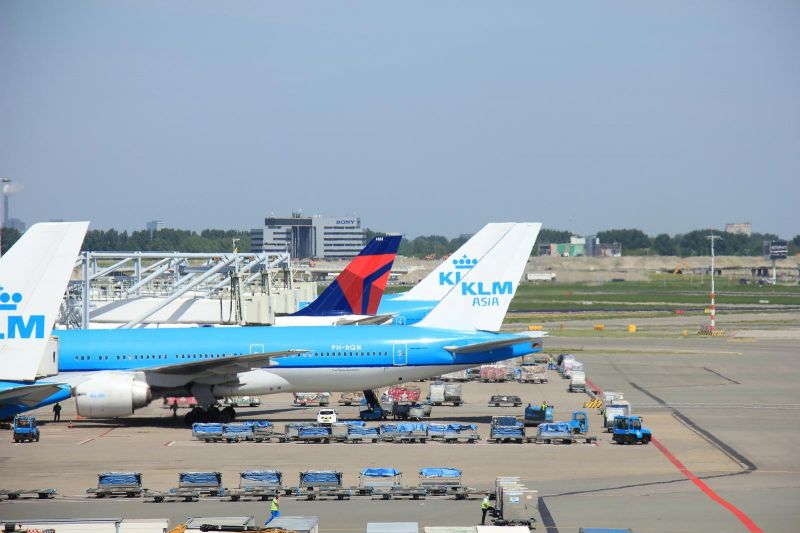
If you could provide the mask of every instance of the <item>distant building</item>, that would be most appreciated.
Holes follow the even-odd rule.
[[[263,229],[251,229],[251,251],[258,253],[264,251],[270,253],[279,253],[288,251],[293,258],[351,258],[358,254],[364,245],[364,234],[359,216],[326,217],[321,215],[305,216],[296,211],[289,217],[266,216]]]
[[[744,222],[742,223],[727,223],[725,226],[725,232],[728,233],[748,236],[751,236],[752,232],[751,222]]]
[[[160,230],[165,229],[165,224],[163,220],[154,220],[146,222],[146,230],[152,234]]]
[[[591,235],[586,237],[574,236],[570,236],[570,243],[556,243],[540,244],[538,250],[539,256],[554,256],[567,257],[586,256],[591,257],[606,256],[617,257],[621,256],[622,248],[621,243],[611,243],[605,244],[600,242],[596,236]]]
[[[22,233],[26,232],[27,227],[26,223],[20,219],[14,218],[8,218],[4,223],[4,227],[12,228]]]

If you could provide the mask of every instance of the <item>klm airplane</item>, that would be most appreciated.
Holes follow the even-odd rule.
[[[189,420],[231,420],[236,414],[230,407],[220,412],[215,406],[218,398],[231,395],[261,395],[280,392],[365,390],[434,376],[447,372],[512,358],[541,350],[541,333],[532,332],[524,334],[498,333],[542,224],[535,223],[511,224],[489,250],[458,265],[445,294],[425,316],[413,325],[325,327],[254,327],[110,330],[68,330],[58,332],[60,351],[58,381],[72,385],[79,415],[91,418],[128,416],[157,397],[191,393],[203,407],[189,414]]]
[[[50,379],[39,379],[43,363],[47,363],[50,356],[45,357],[47,343],[72,271],[88,226],[88,222],[71,223],[43,223],[32,226],[0,260],[0,348],[0,420],[7,420],[19,413],[68,399],[71,391],[69,386]],[[56,361],[49,361],[53,367]]]

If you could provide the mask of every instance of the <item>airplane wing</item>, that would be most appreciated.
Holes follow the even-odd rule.
[[[20,405],[31,408],[37,405],[58,392],[65,389],[66,385],[51,383],[39,384],[25,385],[8,389],[0,392],[0,405],[12,404],[16,405]]]
[[[536,339],[543,337],[543,332],[524,332],[517,337],[500,339],[497,340],[459,346],[445,346],[444,349],[450,352],[454,355],[459,354],[482,352],[506,347],[524,343]]]
[[[392,320],[394,315],[390,314],[384,314],[380,315],[363,316],[355,319],[343,319],[336,322],[337,326],[367,325],[382,325]]]
[[[304,353],[308,350],[284,350],[279,351],[236,356],[214,359],[207,359],[178,364],[166,365],[158,367],[143,369],[146,374],[157,374],[166,376],[173,375],[212,376],[222,376],[244,372],[257,368],[271,365],[274,359]]]

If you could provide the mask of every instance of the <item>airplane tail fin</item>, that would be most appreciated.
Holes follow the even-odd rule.
[[[317,299],[304,308],[293,314],[297,316],[365,315],[375,315],[382,296],[402,237],[398,235],[391,236],[375,237],[348,265]]]
[[[396,296],[396,300],[440,301],[465,271],[458,266],[463,266],[467,262],[479,260],[508,233],[515,223],[488,223],[446,259],[434,270],[408,291]]]
[[[480,259],[468,258],[456,265],[460,272],[459,281],[451,286],[449,291],[427,316],[413,326],[466,330],[499,331],[511,301],[514,295],[541,227],[541,223],[519,223],[513,225],[493,247]]]
[[[35,379],[41,358],[55,321],[89,223],[85,222],[68,223],[43,223],[32,225],[0,260],[0,379],[26,381]]]

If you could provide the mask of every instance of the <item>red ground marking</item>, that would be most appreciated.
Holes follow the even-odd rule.
[[[105,436],[116,428],[111,428],[107,430],[99,435],[97,436],[99,437],[103,437]]]
[[[752,533],[763,533],[762,529],[742,511],[719,495],[700,479],[696,476],[659,441],[653,437],[651,441],[656,447],[685,477],[691,481],[704,493],[711,499],[730,512]],[[602,395],[602,390],[598,387],[590,380],[586,378],[586,384],[593,390]]]

